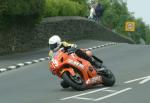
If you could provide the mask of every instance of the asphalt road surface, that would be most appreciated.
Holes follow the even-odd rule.
[[[112,87],[98,87],[90,89],[83,91],[76,91],[70,88],[68,89],[62,89],[59,84],[60,80],[56,77],[51,74],[48,69],[48,61],[45,61],[38,63],[22,67],[19,69],[8,71],[0,74],[0,103],[150,103],[150,66],[150,46],[141,45],[119,44],[114,46],[110,46],[93,50],[94,54],[95,54],[104,61],[104,63],[115,75],[117,80],[115,85]],[[95,46],[96,45],[101,42],[95,41],[89,42],[88,40],[83,42],[79,42],[80,46],[87,47]],[[39,55],[43,56],[47,55],[45,51]],[[6,65],[8,60],[5,60]]]

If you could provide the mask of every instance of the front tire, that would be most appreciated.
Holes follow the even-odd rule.
[[[69,88],[69,86],[63,79],[60,84],[62,88]]]
[[[112,70],[106,69],[107,74],[106,72],[106,74],[102,74],[102,79],[103,83],[101,83],[105,86],[113,86],[115,84],[116,80],[114,74],[110,71]]]
[[[74,80],[72,79],[75,78],[71,76],[69,72],[64,72],[62,76],[62,79],[71,87],[76,90],[81,91],[85,90],[86,88],[86,87],[81,77],[81,82],[77,82]]]

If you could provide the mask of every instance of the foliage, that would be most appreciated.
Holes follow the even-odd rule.
[[[145,33],[146,43],[149,44],[150,44],[150,26],[148,24],[145,29]]]
[[[78,2],[80,4],[86,4],[87,0],[69,0],[71,1]]]
[[[38,21],[42,14],[44,5],[44,0],[0,0],[0,23],[7,25],[6,28],[10,24],[11,26],[14,22],[14,24],[19,23],[17,24],[23,23],[21,24],[27,23],[31,24],[32,23],[36,23],[34,22]]]
[[[79,0],[46,0],[46,4],[44,10],[44,17],[53,16],[84,16],[86,12],[87,8],[85,4],[82,2],[81,1],[83,0],[80,0],[80,3]]]

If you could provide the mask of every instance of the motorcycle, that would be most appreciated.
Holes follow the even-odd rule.
[[[77,56],[74,52],[70,53],[62,51],[64,50],[62,49],[61,49],[54,53],[53,52],[52,60],[49,61],[49,69],[52,73],[53,75],[57,75],[58,77],[62,79],[61,83],[60,83],[63,88],[67,88],[72,87],[73,89],[81,91],[92,87],[98,85],[103,84],[101,85],[108,86],[113,86],[115,83],[115,77],[113,73],[108,69],[104,66],[102,66],[105,72],[101,71],[98,71],[98,69],[92,65],[91,64],[90,62]],[[98,62],[99,62],[99,59],[92,55],[91,54],[93,53],[90,51],[84,51],[91,56]]]

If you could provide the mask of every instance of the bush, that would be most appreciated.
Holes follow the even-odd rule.
[[[55,16],[85,16],[85,14],[87,10],[87,6],[84,4],[83,3],[81,4],[78,2],[73,1],[69,0],[46,0],[46,2],[44,10],[44,17]]]
[[[43,9],[45,2],[44,0],[1,0],[0,7],[0,22],[1,24],[5,24],[6,26],[8,28],[7,26],[15,24],[19,23],[18,24],[30,23],[29,24],[37,22],[42,15]],[[32,21],[34,22],[31,22]]]

